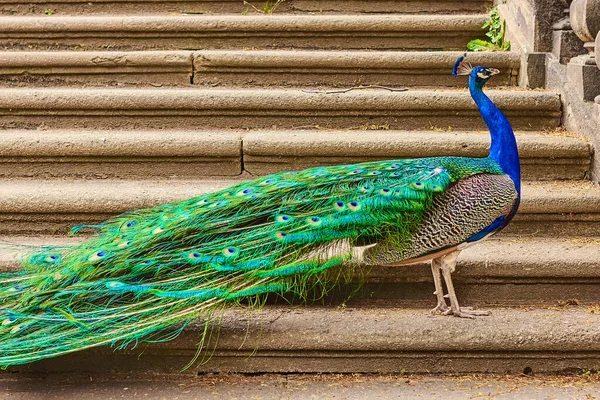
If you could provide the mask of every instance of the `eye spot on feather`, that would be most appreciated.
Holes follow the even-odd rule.
[[[247,188],[237,193],[237,196],[243,196],[252,194],[254,192],[254,188]]]
[[[365,171],[360,169],[356,169],[354,170],[349,172],[348,175],[355,175],[360,174],[364,172]]]
[[[100,260],[104,258],[108,255],[108,251],[104,250],[101,250],[89,256],[88,261],[92,262]]]
[[[231,257],[236,255],[239,254],[239,249],[234,247],[228,247],[224,249],[223,248],[222,254],[227,257]]]
[[[196,205],[201,206],[208,204],[210,202],[206,199],[203,199],[199,201],[196,204]]]
[[[418,181],[408,185],[412,188],[418,190],[422,190],[424,187],[424,183],[420,181]]]
[[[45,261],[49,263],[56,263],[60,261],[60,257],[57,255],[49,255],[44,258]]]
[[[126,286],[126,285],[121,282],[115,281],[110,281],[112,282],[108,282],[104,285],[109,289],[120,289]]]
[[[392,194],[392,193],[391,189],[386,187],[387,188],[381,188],[379,191],[379,193],[385,196],[388,196]]]
[[[355,201],[352,201],[348,203],[348,208],[352,211],[357,211],[361,209],[361,205],[359,202]]]
[[[219,201],[215,203],[214,203],[209,206],[211,208],[215,208],[224,206],[228,204],[228,202],[226,201]]]
[[[23,290],[23,286],[19,285],[13,287],[9,289],[8,288],[8,292],[19,292]]]
[[[164,231],[165,229],[162,227],[156,227],[156,228],[152,230],[153,235],[154,234],[158,234]]]
[[[268,185],[272,184],[276,182],[276,179],[270,178],[268,179],[267,179],[261,182],[260,185]]]
[[[5,325],[9,325],[15,321],[16,321],[16,318],[11,316],[2,321],[2,325],[7,326]]]
[[[381,175],[381,172],[379,171],[373,171],[368,174],[369,175],[374,176]]]
[[[389,175],[393,177],[398,177],[402,175],[402,173],[398,171],[396,171],[392,173]]]
[[[123,241],[125,242],[121,242],[118,246],[119,248],[123,248],[129,246],[131,242],[129,241]]]
[[[320,218],[316,217],[308,217],[306,220],[307,224],[314,227],[318,226],[322,224],[322,220]]]
[[[24,324],[25,325],[20,325],[14,328],[9,332],[14,333],[15,333],[21,330],[26,328],[28,326]]]
[[[284,238],[288,236],[289,235],[285,232],[276,232],[275,235],[276,238],[280,240],[286,239]]]
[[[123,223],[122,229],[126,229],[134,227],[137,224],[136,221],[129,221],[124,224]]]
[[[394,164],[390,166],[386,169],[390,170],[394,170],[399,168],[400,166],[398,164]]]
[[[188,258],[191,259],[195,259],[200,258],[201,255],[199,253],[195,252],[192,252],[188,254]]]
[[[288,223],[292,221],[294,219],[290,216],[286,215],[278,215],[276,218],[276,222],[281,223]]]
[[[442,192],[444,190],[441,186],[437,185],[434,185],[431,187],[434,192]]]
[[[334,209],[338,211],[343,211],[345,209],[345,205],[344,202],[340,201],[338,201],[334,203]]]
[[[370,186],[366,185],[364,187],[363,185],[360,189],[361,192],[369,192],[373,189]]]

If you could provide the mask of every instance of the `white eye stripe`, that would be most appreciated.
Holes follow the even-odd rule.
[[[482,72],[478,72],[480,73],[477,73],[477,76],[483,79],[485,79],[489,77],[490,76]]]

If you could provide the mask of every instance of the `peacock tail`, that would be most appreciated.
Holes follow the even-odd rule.
[[[394,252],[394,262],[425,255],[437,249],[428,249],[415,239],[435,210],[437,202],[462,180],[475,175],[504,175],[502,168],[491,158],[434,157],[420,159],[381,161],[280,173],[241,183],[227,189],[175,203],[124,213],[94,227],[97,232],[88,240],[74,247],[44,247],[23,258],[21,272],[0,275],[0,367],[21,364],[102,345],[124,348],[137,343],[172,339],[189,323],[199,318],[206,319],[223,308],[272,293],[282,294],[290,291],[303,298],[314,285],[326,283],[343,265],[354,266],[366,263],[365,251],[379,242]],[[485,225],[459,233],[448,233],[451,244],[459,244]]]

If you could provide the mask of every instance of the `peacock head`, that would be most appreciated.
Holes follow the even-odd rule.
[[[479,87],[483,87],[490,77],[499,73],[500,71],[496,69],[483,66],[477,66],[473,67],[470,62],[466,60],[467,52],[464,55],[458,58],[454,66],[453,70],[453,74],[456,78],[461,75],[468,75],[471,83],[472,83]]]

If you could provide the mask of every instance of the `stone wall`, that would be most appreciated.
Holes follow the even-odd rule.
[[[511,41],[514,50],[521,52],[523,63],[519,83],[530,88],[543,87],[560,92],[563,109],[563,126],[586,137],[596,149],[600,147],[600,58],[595,57],[596,42],[600,46],[600,0],[503,0],[499,6],[499,10],[507,25],[507,39]],[[600,181],[600,157],[597,152],[592,163],[591,178]]]

